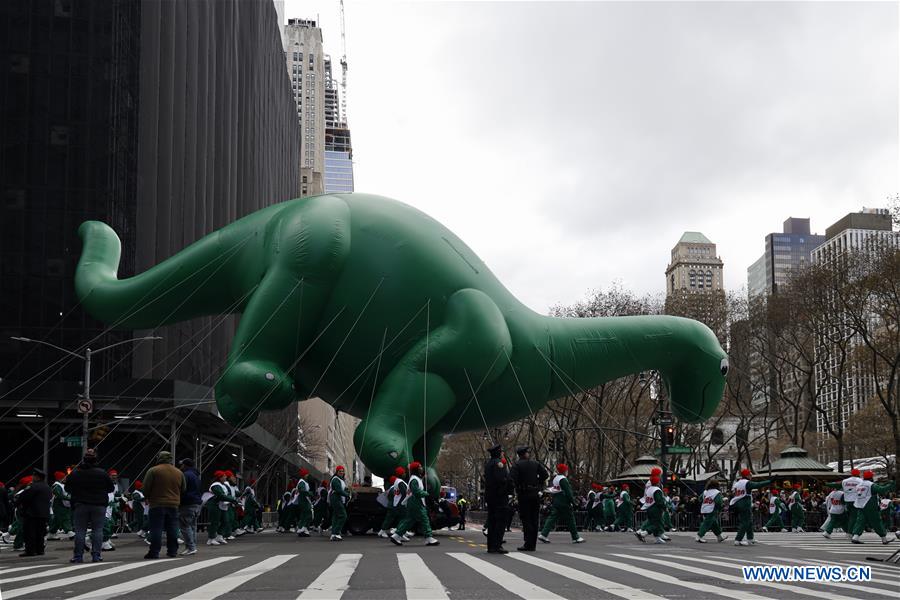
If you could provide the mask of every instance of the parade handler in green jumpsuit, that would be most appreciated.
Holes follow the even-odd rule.
[[[655,474],[650,476],[649,485],[645,487],[644,495],[642,499],[642,507],[646,512],[647,520],[640,528],[635,531],[635,535],[642,542],[646,542],[645,538],[649,535],[655,536],[655,544],[664,544],[668,541],[664,538],[663,519],[663,515],[665,511],[665,497],[663,492],[658,486],[660,482],[660,476]]]
[[[696,539],[698,543],[706,543],[704,537],[707,531],[711,531],[716,537],[718,542],[724,541],[728,536],[722,534],[719,518],[723,504],[723,497],[720,491],[720,485],[718,481],[714,480],[710,480],[707,485],[703,495],[700,510],[701,515],[703,518]]]
[[[379,537],[386,538],[390,536],[393,532],[392,530],[402,521],[405,516],[405,509],[402,503],[407,494],[408,486],[404,480],[405,470],[403,467],[396,467],[394,476],[393,474],[389,481],[390,486],[386,492],[387,505],[386,507],[387,511],[379,532],[378,533]]]
[[[862,482],[857,486],[856,493],[855,507],[857,512],[855,525],[853,525],[851,542],[855,544],[862,544],[860,537],[868,525],[881,539],[883,544],[888,544],[894,540],[887,537],[885,527],[880,517],[879,504],[879,494],[885,494],[895,489],[896,481],[883,484],[873,484],[874,473],[870,471],[864,471]]]
[[[209,522],[207,530],[208,536],[207,545],[215,545],[228,544],[222,535],[221,529],[224,517],[228,510],[229,504],[234,503],[235,499],[230,494],[229,488],[225,485],[226,475],[224,471],[218,470],[213,473],[214,480],[209,489],[208,495],[204,493],[204,500],[207,504]]]
[[[789,495],[788,506],[791,517],[791,528],[794,533],[804,533],[803,527],[805,524],[805,511],[802,504],[802,500],[800,491],[802,488],[802,484],[798,482],[793,485],[794,491]]]
[[[828,514],[828,520],[824,527],[823,536],[830,539],[832,533],[835,528],[839,528],[846,532],[852,529],[847,523],[847,513],[844,498],[844,492],[841,490],[833,490],[826,498],[825,502]]]
[[[347,514],[345,505],[351,496],[345,482],[345,469],[342,465],[338,465],[335,470],[335,473],[330,482],[329,505],[332,511],[331,536],[330,541],[342,541],[341,533],[346,522],[347,518]]]
[[[675,508],[670,495],[670,490],[667,486],[663,488],[664,498],[664,509],[662,515],[662,524],[664,532],[670,531],[673,529],[672,518]]]
[[[557,475],[553,478],[552,487],[546,491],[553,494],[553,498],[550,515],[545,522],[542,531],[538,536],[539,540],[545,543],[550,543],[548,536],[555,528],[557,521],[568,527],[573,543],[581,543],[585,541],[578,533],[573,514],[573,507],[575,503],[575,498],[570,484],[567,478],[568,466],[564,464],[557,464]]]
[[[237,498],[234,473],[226,469],[223,484],[226,488],[228,495],[231,499],[227,506],[223,511],[222,515],[221,536],[226,540],[235,539],[235,526]]]
[[[394,533],[390,538],[391,542],[399,546],[403,544],[405,534],[409,531],[414,531],[417,523],[425,537],[426,546],[436,546],[440,543],[433,537],[430,522],[425,503],[428,493],[423,482],[424,471],[420,462],[416,461],[408,465],[410,477],[407,492],[401,503],[405,505],[406,514]]]
[[[144,537],[146,531],[149,531],[149,526],[146,521],[145,508],[145,497],[142,491],[143,484],[140,480],[136,480],[134,484],[134,490],[131,495],[131,501],[133,518],[132,527],[136,528],[136,532],[140,537]]]
[[[749,480],[751,474],[750,469],[741,469],[741,476],[732,486],[732,496],[729,503],[730,509],[735,511],[739,523],[734,545],[739,546],[748,546],[755,543],[753,531],[751,490],[762,488],[770,484],[770,480],[754,483]]]
[[[59,533],[65,534],[71,538],[75,537],[72,525],[70,497],[65,490],[64,483],[66,473],[62,471],[56,471],[54,474],[55,481],[51,487],[52,497],[53,516],[49,524],[49,539],[53,540],[60,539]]]
[[[598,531],[602,528],[603,520],[602,506],[603,502],[601,494],[602,486],[596,483],[591,483],[592,490],[588,493],[587,500],[587,507],[588,517],[586,529],[590,531]]]
[[[855,525],[857,514],[855,504],[857,487],[864,481],[860,478],[861,472],[857,467],[851,470],[851,476],[846,478],[839,482],[826,483],[825,486],[832,489],[839,489],[843,491],[843,495],[846,512],[846,526],[845,531],[848,538],[852,537],[852,530]]]
[[[616,496],[616,490],[613,486],[601,490],[603,517],[603,529],[606,531],[611,531],[616,519],[616,506],[615,502]]]
[[[296,488],[296,509],[297,523],[296,525],[298,537],[309,537],[309,526],[312,520],[313,515],[312,498],[313,494],[308,479],[309,471],[305,468],[301,468],[298,473],[299,478]]]
[[[244,499],[244,516],[240,527],[247,533],[256,533],[260,528],[259,517],[258,517],[260,505],[256,497],[256,493],[254,488],[255,480],[251,478],[247,483],[247,485],[241,494]]]
[[[785,526],[781,516],[782,512],[787,510],[786,506],[781,496],[781,492],[774,487],[770,490],[769,499],[769,510],[770,518],[763,527],[762,531],[768,532],[770,527],[776,531],[784,530]]]
[[[623,531],[633,531],[634,512],[632,500],[630,494],[630,487],[628,483],[623,483],[619,494],[616,518],[612,526],[613,530],[619,529]]]
[[[113,551],[115,548],[111,541],[115,534],[115,529],[119,518],[121,493],[118,487],[118,474],[116,470],[111,469],[107,472],[113,482],[115,487],[114,491],[109,493],[109,497],[103,529],[103,536],[102,551]]]

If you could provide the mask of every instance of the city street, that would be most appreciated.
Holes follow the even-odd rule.
[[[473,529],[464,532],[444,530],[436,534],[442,545],[426,549],[418,537],[401,549],[373,536],[348,538],[337,544],[316,535],[307,539],[271,532],[242,537],[225,547],[202,546],[196,556],[150,561],[141,560],[147,546],[131,533],[118,538],[115,552],[105,552],[103,564],[69,565],[70,542],[49,542],[47,555],[38,559],[19,559],[5,547],[0,554],[0,590],[2,598],[87,599],[126,597],[154,600],[165,598],[198,599],[221,598],[269,600],[304,598],[385,599],[408,598],[499,599],[516,598],[734,598],[738,599],[814,597],[826,599],[897,597],[900,586],[900,567],[865,561],[866,555],[885,557],[898,548],[897,542],[886,547],[868,534],[865,546],[850,545],[841,535],[827,541],[819,534],[759,533],[756,547],[735,547],[732,542],[696,544],[693,533],[672,533],[673,542],[669,546],[642,544],[630,533],[586,533],[587,543],[573,546],[564,532],[554,533],[551,544],[539,545],[537,553],[512,552],[506,556],[486,554],[481,530]],[[871,583],[743,583],[740,566],[765,564],[835,566],[867,565],[872,567]],[[506,534],[509,549],[519,545],[521,533]]]

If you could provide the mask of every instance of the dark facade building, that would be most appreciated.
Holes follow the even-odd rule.
[[[108,395],[96,394],[94,421],[112,420],[114,411],[128,411],[128,400],[179,403],[176,381],[192,385],[193,395],[212,386],[222,369],[234,328],[233,317],[203,318],[146,332],[116,332],[88,316],[77,304],[72,280],[82,246],[76,232],[84,220],[97,219],[110,224],[122,240],[121,278],[155,265],[210,232],[259,208],[300,195],[300,134],[274,4],[255,0],[35,0],[0,3],[0,44],[4,68],[0,75],[0,392],[0,426],[29,423],[49,425],[50,457],[75,422],[74,400],[83,379],[83,362],[47,346],[11,341],[11,336],[22,336],[79,352],[150,334],[164,339],[118,346],[93,357],[93,384]],[[0,464],[0,480],[18,471]],[[146,385],[147,379],[169,382],[155,389]],[[207,405],[190,412],[216,416]],[[23,451],[19,459],[33,461],[33,451]],[[128,425],[118,431],[141,431]]]

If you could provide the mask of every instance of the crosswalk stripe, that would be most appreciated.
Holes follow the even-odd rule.
[[[6,569],[0,569],[0,575],[3,575],[15,572],[55,566],[56,563],[41,563],[43,564],[19,567]]]
[[[607,560],[583,554],[564,552],[558,552],[557,554],[611,567],[646,577],[654,581],[688,588],[699,591],[725,596],[742,600],[769,600],[756,594],[716,586],[693,581],[683,581],[671,576],[655,571],[643,569],[630,564]]]
[[[179,596],[172,600],[211,600],[233,590],[239,586],[283,564],[298,555],[292,554],[290,555],[276,555],[234,573],[227,575]]]
[[[3,596],[4,600],[32,593],[79,583],[88,580],[115,574],[130,570],[152,565],[149,561],[145,562],[127,564],[100,571],[95,571],[85,574],[81,574],[71,577],[62,579],[58,579],[13,590],[3,590]]]
[[[778,560],[801,564],[809,564],[809,563],[825,565],[835,565],[843,567],[841,568],[864,566],[869,567],[873,573],[888,576],[888,578],[896,578],[900,579],[900,572],[877,566],[876,564],[868,563],[841,561],[831,561],[812,559],[779,558]]]
[[[688,572],[714,576],[720,579],[730,580],[734,582],[749,585],[757,585],[810,596],[832,600],[845,600],[847,596],[837,595],[816,589],[811,589],[785,583],[780,583],[760,581],[748,582],[744,580],[743,576],[737,576],[684,565],[677,565],[669,562],[632,556],[629,558],[655,563]],[[739,568],[732,564],[713,560],[706,558],[702,559],[683,556],[678,556],[679,560],[686,560],[700,562],[709,565],[721,566],[734,569]],[[858,591],[859,587],[847,586]],[[752,564],[752,556],[748,560],[748,564]],[[616,556],[627,557],[627,555],[616,554]],[[824,582],[817,582],[817,584],[824,584]]]
[[[459,553],[449,552],[448,555],[456,559],[510,592],[527,600],[565,600],[564,598],[538,586],[532,584],[489,562],[467,553]]]
[[[426,565],[419,555],[414,553],[398,553],[397,558],[399,567],[405,583],[407,599],[426,600],[449,600],[446,590],[440,581]]]
[[[507,554],[509,557],[550,571],[557,574],[590,586],[616,596],[632,600],[663,600],[660,596],[655,595],[640,589],[600,578],[585,572],[562,565],[520,553]]]
[[[86,568],[97,566],[102,566],[104,563],[86,563],[77,565],[44,571],[21,576],[18,576],[6,579],[0,579],[0,584],[7,584],[19,581],[49,577],[59,575],[76,570],[82,570]],[[116,563],[105,563],[107,564],[118,564]]]
[[[95,590],[69,600],[106,600],[139,589],[160,583],[183,575],[238,558],[233,556],[228,556],[196,562],[170,569],[119,584]]]
[[[331,565],[316,578],[298,597],[310,600],[339,600],[348,586],[351,578],[363,554],[340,554]]]

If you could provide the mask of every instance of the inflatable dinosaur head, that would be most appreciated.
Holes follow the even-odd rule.
[[[729,365],[728,356],[722,349],[716,337],[708,327],[696,321],[684,319],[679,324],[689,329],[685,333],[693,343],[680,346],[670,368],[660,371],[668,387],[671,407],[674,414],[680,421],[690,423],[703,421],[711,417],[722,399]]]

